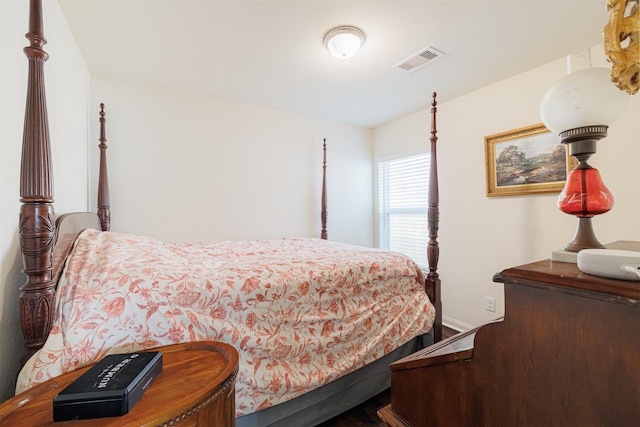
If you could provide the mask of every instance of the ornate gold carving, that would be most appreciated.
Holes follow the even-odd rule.
[[[617,87],[632,95],[638,92],[640,85],[640,13],[639,0],[607,0],[607,8],[609,15],[609,20],[604,29],[604,49],[609,61],[613,64],[611,72],[611,79]]]

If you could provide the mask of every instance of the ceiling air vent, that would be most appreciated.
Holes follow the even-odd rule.
[[[411,72],[415,71],[420,68],[427,64],[432,62],[441,57],[445,55],[445,54],[432,47],[428,47],[424,49],[404,60],[398,64],[393,67],[399,68],[406,71]]]

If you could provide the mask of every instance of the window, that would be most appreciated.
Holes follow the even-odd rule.
[[[430,160],[430,154],[422,154],[413,156],[378,162],[378,225],[379,247],[385,249],[406,254],[423,268],[427,268],[428,222],[428,195]]]

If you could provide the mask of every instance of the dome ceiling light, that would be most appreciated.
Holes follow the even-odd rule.
[[[331,54],[335,57],[341,59],[346,59],[354,56],[359,50],[362,45],[365,41],[365,34],[360,29],[350,26],[340,26],[329,31],[324,38],[324,44]]]

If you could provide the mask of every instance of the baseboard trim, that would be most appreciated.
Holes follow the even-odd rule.
[[[443,315],[443,319],[442,321],[443,325],[447,327],[455,330],[459,332],[464,332],[466,331],[474,328],[474,326],[460,321],[447,316]]]

